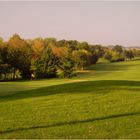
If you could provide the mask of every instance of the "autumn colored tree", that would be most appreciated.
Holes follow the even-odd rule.
[[[23,78],[30,78],[30,68],[31,64],[30,59],[31,55],[30,53],[30,49],[28,45],[25,40],[21,39],[19,35],[16,34],[12,36],[8,42],[8,62],[11,66],[13,69],[13,79],[15,79],[15,75],[17,70],[20,70],[21,74]]]

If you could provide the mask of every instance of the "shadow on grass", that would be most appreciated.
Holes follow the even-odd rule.
[[[21,131],[28,130],[32,130],[42,128],[46,128],[55,127],[67,125],[73,125],[83,123],[85,123],[99,121],[110,119],[115,119],[121,117],[125,117],[137,115],[140,115],[140,112],[130,112],[132,113],[128,113],[120,114],[112,115],[104,117],[95,118],[91,118],[83,120],[77,120],[66,122],[62,122],[54,124],[49,125],[37,126],[33,126],[26,128],[20,128],[9,130],[0,131],[0,134],[4,134],[8,133]]]
[[[0,101],[5,101],[21,99],[37,97],[52,95],[59,94],[78,94],[78,93],[82,94],[82,93],[86,94],[90,93],[95,94],[105,94],[109,93],[110,90],[125,90],[140,91],[140,83],[139,81],[135,81],[119,80],[101,80],[99,81],[88,81],[78,82],[63,84],[50,86],[36,89],[31,90],[21,91],[11,95],[2,96],[0,97]]]

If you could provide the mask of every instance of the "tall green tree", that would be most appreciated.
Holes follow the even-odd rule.
[[[130,60],[134,58],[134,55],[132,50],[125,50],[125,55],[127,59],[131,59]]]
[[[115,51],[119,53],[123,53],[123,47],[119,45],[115,45],[113,48],[113,51]]]
[[[40,59],[37,60],[34,65],[35,65],[35,72],[36,78],[49,78],[56,77],[57,75],[57,66],[59,65],[59,61],[58,57],[55,56],[52,51],[50,47],[45,47],[45,48],[40,58]]]
[[[6,43],[2,42],[0,42],[0,79],[3,80],[1,79],[6,79],[8,73],[10,73],[11,69],[11,65],[10,67],[9,62],[7,58],[8,54],[8,51]],[[4,74],[4,78],[3,76]]]
[[[89,58],[90,60],[90,54],[87,50],[81,49],[80,50],[76,50],[72,52],[72,59],[74,60],[76,68],[78,69],[82,69],[82,70],[88,67],[89,65],[89,60],[90,62]]]
[[[111,62],[112,58],[112,54],[111,51],[106,50],[105,55],[104,53],[104,58],[109,61]]]

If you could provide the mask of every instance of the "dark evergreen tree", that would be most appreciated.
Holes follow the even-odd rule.
[[[57,67],[59,64],[59,58],[54,55],[50,47],[46,47],[43,52],[42,56],[35,62],[35,74],[36,78],[49,78],[56,77],[57,75]]]

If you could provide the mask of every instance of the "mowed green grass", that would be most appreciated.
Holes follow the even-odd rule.
[[[140,138],[140,61],[129,61],[131,62],[108,63],[103,63],[97,64],[92,66],[90,70],[82,72],[77,77],[70,79],[60,79],[42,80],[34,81],[12,82],[4,82],[0,83],[0,138],[48,138],[110,138]]]

